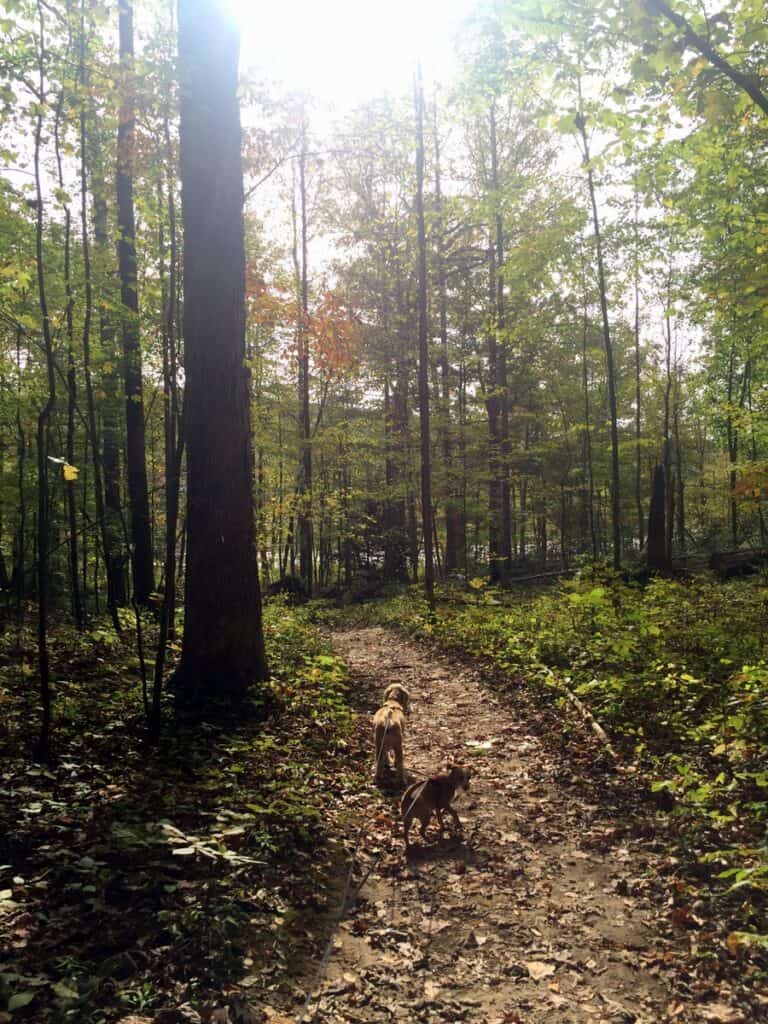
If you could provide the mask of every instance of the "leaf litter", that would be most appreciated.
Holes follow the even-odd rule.
[[[614,1022],[646,1023],[759,1020],[757,1005],[726,977],[719,978],[670,914],[668,853],[615,796],[609,776],[613,769],[586,733],[581,751],[573,741],[567,754],[546,741],[553,724],[516,694],[511,700],[484,685],[481,671],[378,626],[335,631],[334,646],[351,671],[353,689],[372,711],[386,684],[398,680],[412,692],[405,744],[406,780],[428,777],[455,760],[472,765],[471,792],[455,803],[464,831],[439,836],[433,820],[426,845],[419,839],[407,861],[397,815],[399,791],[364,787],[380,826],[366,835],[359,852],[359,878],[365,878],[336,933],[332,955],[306,1020],[329,1023],[386,1021],[476,1021],[488,1024]],[[597,787],[580,784],[596,768],[605,773]],[[371,780],[374,761],[361,766]],[[352,972],[356,984],[343,984]],[[360,729],[370,728],[365,714]]]
[[[749,1024],[762,1018],[767,1005],[754,986],[740,986],[730,963],[751,972],[743,942],[723,938],[719,960],[707,950],[715,929],[681,898],[678,864],[656,829],[619,798],[612,767],[588,735],[564,749],[548,741],[560,722],[528,704],[522,688],[507,696],[484,684],[479,667],[451,659],[381,627],[335,631],[332,641],[352,672],[350,691],[359,710],[353,732],[329,754],[318,723],[301,722],[299,739],[270,731],[236,739],[213,775],[190,788],[185,777],[157,778],[152,796],[157,812],[152,822],[138,820],[132,787],[142,773],[118,784],[99,760],[60,762],[56,777],[26,769],[17,814],[30,845],[17,850],[0,877],[0,925],[8,964],[16,957],[24,973],[4,976],[16,1001],[0,1018],[3,1024],[54,1019],[30,1014],[39,993],[54,985],[60,1019],[71,1019],[79,984],[112,984],[137,1005],[107,1019],[125,1024],[278,1024],[297,1021],[309,995],[307,1022],[476,1021],[485,1024],[573,1024],[596,1022]],[[464,830],[439,837],[433,820],[427,845],[417,838],[412,857],[406,861],[399,817],[399,791],[374,787],[369,718],[386,684],[401,681],[413,694],[406,739],[406,769],[412,778],[425,778],[457,759],[472,766],[472,789],[455,802]],[[321,818],[302,817],[301,779],[290,779],[297,793],[295,806],[254,797],[253,744],[257,743],[263,778],[280,780],[310,744],[317,753],[305,785],[324,791]],[[89,953],[106,935],[111,941],[102,973],[94,978],[63,959],[64,943]],[[283,857],[253,846],[270,835],[259,823],[284,820],[294,814],[296,832]],[[137,982],[151,972],[167,1008],[140,1009],[143,991]],[[50,897],[52,880],[57,890],[50,934],[42,932],[32,913]],[[70,909],[86,900],[103,934],[87,934],[88,917],[65,919]],[[150,934],[148,916],[160,904],[167,920],[157,939]],[[54,977],[32,969],[43,955],[56,967]],[[354,865],[346,904],[341,902],[351,859]],[[144,754],[132,744],[129,755],[137,770]],[[108,750],[116,743],[106,726],[100,733]],[[209,812],[198,813],[201,792],[207,792]]]

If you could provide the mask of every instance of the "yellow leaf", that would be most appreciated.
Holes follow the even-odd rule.
[[[78,468],[65,462],[63,466],[63,472],[64,480],[68,482],[77,481],[79,472]]]

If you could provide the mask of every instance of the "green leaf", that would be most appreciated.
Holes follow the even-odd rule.
[[[27,991],[14,994],[8,1001],[7,1008],[11,1013],[28,1005],[35,997],[36,993],[33,991]]]
[[[79,999],[79,993],[74,989],[63,982],[58,982],[52,986],[54,992],[59,998],[66,999]]]

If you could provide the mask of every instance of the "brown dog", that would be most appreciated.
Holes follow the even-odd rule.
[[[408,713],[409,708],[410,696],[409,692],[405,687],[398,683],[392,683],[385,688],[383,699],[385,704],[391,701],[394,701],[401,705],[404,712]]]
[[[421,824],[420,831],[422,838],[426,839],[426,830],[433,813],[436,814],[441,831],[445,828],[441,811],[447,811],[452,815],[456,828],[461,829],[461,822],[451,803],[458,789],[469,790],[471,770],[461,765],[453,765],[448,773],[435,775],[425,781],[416,782],[407,788],[401,800],[401,811],[403,820],[406,849],[409,848],[409,833],[412,820],[417,817]]]
[[[403,782],[403,739],[405,732],[405,718],[402,705],[396,701],[390,700],[376,711],[373,718],[374,744],[376,761],[376,780],[379,781],[389,763],[389,752],[393,752],[396,772],[400,781]]]

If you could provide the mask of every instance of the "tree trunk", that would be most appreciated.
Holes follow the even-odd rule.
[[[103,470],[107,481],[106,502],[111,512],[108,520],[105,505],[105,490],[102,480],[102,461],[99,453],[97,421],[90,352],[90,334],[93,302],[92,293],[92,274],[88,226],[87,123],[86,105],[82,103],[80,111],[80,162],[82,251],[85,294],[82,340],[84,379],[86,395],[86,410],[92,457],[96,515],[107,576],[107,604],[116,632],[120,630],[116,607],[126,601],[123,561],[122,513],[119,491],[119,428],[115,421],[117,414],[117,395],[110,395],[110,380],[115,381],[113,369],[106,374],[105,385],[107,396],[104,406],[104,439]],[[101,265],[101,285],[106,294],[101,298],[107,302],[110,296],[106,287],[104,268],[107,243],[107,211],[103,184],[100,180],[94,189],[94,238],[97,256]],[[85,26],[85,0],[81,0],[79,77],[84,91],[87,83],[87,62]],[[100,338],[103,355],[114,351],[114,336],[103,301],[100,317]],[[117,478],[117,493],[110,494],[110,481],[113,485]]]
[[[681,393],[680,372],[678,368],[676,375],[675,398],[673,410],[673,431],[676,460],[676,478],[677,490],[676,513],[676,525],[678,552],[682,555],[686,554],[685,485],[683,473],[683,454],[680,431]]]
[[[598,557],[598,543],[594,509],[594,473],[591,430],[591,418],[589,388],[588,342],[589,322],[585,267],[582,263],[583,310],[582,323],[582,381],[584,412],[584,425],[583,446],[586,475],[586,506],[588,527],[591,546],[592,558],[596,561]]]
[[[179,0],[180,142],[184,244],[185,434],[187,450],[187,567],[185,589],[185,623],[182,656],[176,680],[181,699],[204,704],[221,695],[240,697],[251,683],[268,678],[263,638],[255,529],[249,375],[245,365],[245,267],[240,122],[237,96],[239,39],[236,25],[215,0]]]
[[[638,195],[636,190],[635,197],[634,239],[635,246],[634,263],[634,297],[635,301],[634,318],[635,366],[635,445],[636,449],[635,468],[635,496],[637,515],[639,548],[642,549],[644,544],[644,517],[641,492],[642,475],[641,470],[642,461],[641,378],[640,323],[639,257],[638,220]]]
[[[669,563],[666,539],[666,525],[665,521],[666,505],[666,480],[664,466],[660,464],[655,467],[654,472],[649,513],[647,548],[647,564],[650,571],[654,572],[665,571],[669,569]]]
[[[424,552],[424,581],[425,595],[430,608],[434,609],[433,519],[431,493],[431,459],[429,391],[429,360],[427,300],[426,236],[424,210],[424,100],[420,65],[416,77],[415,104],[417,139],[416,164],[416,207],[418,246],[418,319],[419,365],[418,381],[420,418],[422,533]]]
[[[729,501],[730,523],[733,547],[737,549],[739,541],[739,531],[738,508],[735,492],[737,477],[736,465],[738,458],[738,431],[732,414],[735,385],[735,362],[736,358],[735,345],[732,343],[729,356],[727,389],[728,409],[726,420],[726,429],[729,464]]]
[[[509,426],[509,398],[507,372],[507,356],[504,290],[504,238],[503,219],[500,204],[496,110],[495,98],[491,103],[489,123],[490,134],[491,182],[494,212],[492,231],[494,235],[496,276],[492,306],[497,341],[496,358],[496,386],[499,404],[499,451],[498,464],[500,472],[499,491],[500,514],[499,527],[499,579],[502,584],[508,585],[512,558],[509,465],[510,449]]]
[[[301,255],[299,281],[299,319],[297,335],[298,350],[299,454],[299,488],[297,518],[300,574],[308,594],[312,594],[313,580],[312,456],[309,388],[309,313],[308,290],[308,235],[306,173],[307,151],[307,128],[305,115],[303,117],[299,166],[300,234]]]
[[[608,311],[606,277],[596,197],[585,118],[581,110],[577,117],[577,124],[582,140],[584,166],[586,170],[596,248],[599,293],[606,363],[606,370],[608,391],[611,446],[611,500],[612,520],[613,566],[618,571],[621,567],[621,520],[620,479],[616,379]]]
[[[488,452],[488,523],[489,573],[491,581],[495,583],[502,582],[504,576],[503,565],[501,519],[501,418],[500,397],[498,393],[498,351],[495,325],[489,322],[487,336],[487,352],[488,364],[485,401],[488,418],[489,443]],[[489,283],[489,320],[493,318],[490,312],[495,309],[497,281],[495,250],[492,238],[489,238],[488,261]]]
[[[17,455],[18,518],[16,532],[13,574],[17,616],[20,622],[23,609],[23,603],[26,592],[26,557],[27,535],[26,526],[27,514],[26,491],[25,486],[26,438],[22,417],[22,408],[21,385],[22,377],[21,348],[22,330],[19,326],[16,337],[17,399],[16,405]]]
[[[47,761],[50,756],[51,692],[47,632],[49,549],[48,436],[48,425],[56,405],[56,382],[51,324],[48,310],[43,250],[44,210],[40,163],[41,142],[45,104],[45,61],[46,57],[45,28],[42,0],[38,0],[37,5],[39,28],[38,73],[38,106],[35,122],[34,147],[34,171],[36,206],[36,220],[35,239],[38,294],[42,326],[44,355],[46,371],[47,394],[37,418],[37,476],[38,496],[36,529],[37,589],[38,610],[37,633],[41,722],[35,753],[38,760]]]
[[[450,408],[451,372],[448,344],[445,250],[439,133],[436,96],[434,119],[435,189],[435,207],[436,223],[435,228],[437,283],[440,333],[440,398],[441,410],[440,431],[445,480],[445,525],[446,529],[444,571],[447,576],[465,567],[461,556],[461,539],[465,529],[462,519],[462,509],[457,489],[456,468],[454,462],[454,439]]]
[[[170,236],[169,275],[166,283],[165,262],[166,257],[163,224],[163,198],[162,179],[158,191],[160,273],[163,317],[162,339],[163,347],[163,412],[165,475],[165,526],[164,588],[153,677],[152,699],[149,725],[152,736],[159,734],[161,722],[161,699],[167,643],[174,638],[176,590],[176,552],[179,488],[184,440],[178,437],[177,411],[176,346],[176,271],[177,249],[175,205],[173,196],[174,178],[169,174],[167,208]],[[166,118],[166,145],[170,157],[170,144],[168,123]]]
[[[76,368],[74,349],[74,303],[71,273],[71,250],[72,218],[68,199],[64,205],[64,260],[65,316],[67,347],[67,405],[66,460],[70,466],[75,466],[75,419],[77,400]],[[66,480],[70,585],[73,616],[78,630],[84,629],[84,614],[79,581],[78,540],[76,498],[76,480]],[[62,87],[56,109],[54,129],[54,137],[58,184],[62,194],[66,194],[61,156],[60,135],[61,116],[65,97],[65,88]],[[66,5],[69,25],[70,4]]]
[[[133,187],[135,97],[132,0],[119,0],[119,34],[121,85],[121,99],[118,123],[116,184],[118,227],[118,263],[121,287],[123,367],[125,387],[127,473],[130,508],[134,598],[141,605],[146,604],[154,588],[154,573],[145,447],[145,434],[140,337]]]

